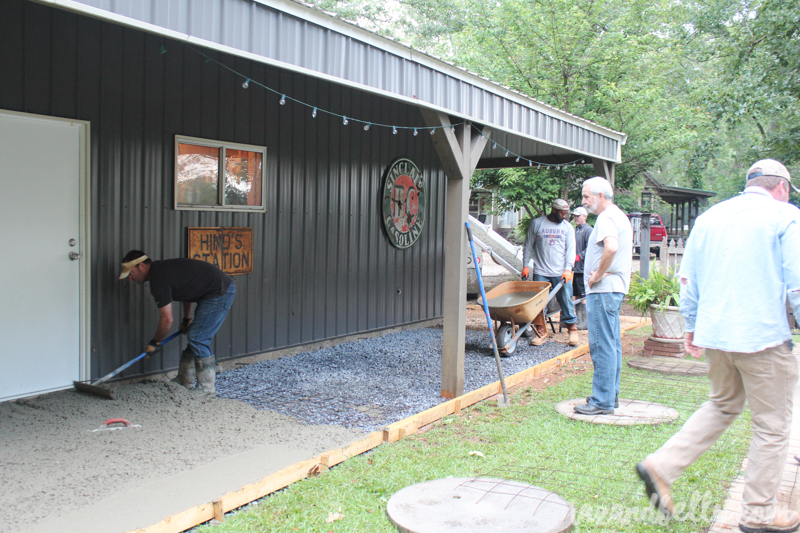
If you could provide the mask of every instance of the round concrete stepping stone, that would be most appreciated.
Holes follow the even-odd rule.
[[[658,356],[637,358],[628,360],[627,364],[633,368],[642,369],[665,374],[678,375],[689,375],[700,376],[705,375],[708,371],[708,367],[707,363],[693,359],[669,357]]]
[[[556,406],[556,411],[569,418],[598,424],[619,425],[656,425],[664,423],[671,423],[679,418],[679,413],[674,409],[658,404],[650,402],[619,398],[620,407],[614,410],[614,414],[596,415],[582,415],[574,411],[575,405],[586,405],[586,398],[578,398],[560,402]]]
[[[394,494],[387,503],[387,516],[399,531],[405,533],[437,533],[460,532],[481,533],[512,532],[557,533],[571,530],[576,515],[573,506],[554,493],[526,483],[492,478],[448,478],[428,481],[407,487]]]

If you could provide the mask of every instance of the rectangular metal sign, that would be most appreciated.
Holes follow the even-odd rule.
[[[232,275],[253,273],[253,257],[252,228],[246,227],[212,227],[208,228],[190,227],[188,231],[188,258],[201,260],[213,264],[226,273]]]

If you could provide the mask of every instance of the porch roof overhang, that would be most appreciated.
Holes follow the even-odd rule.
[[[104,0],[31,0],[36,2],[125,26],[328,81],[448,115],[453,123],[469,122],[480,129],[489,128],[492,143],[487,143],[478,163],[478,168],[526,166],[533,164],[591,163],[598,160],[616,163],[621,161],[621,146],[626,142],[626,135],[560,110],[451,64],[337,18],[310,5],[289,0],[130,0],[123,2]],[[370,117],[351,117],[367,121]]]
[[[647,186],[665,202],[672,205],[682,204],[695,199],[704,202],[709,198],[716,196],[716,192],[690,188],[664,185],[649,172],[645,172],[644,176]]]

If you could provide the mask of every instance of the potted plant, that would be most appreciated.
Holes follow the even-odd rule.
[[[652,271],[648,279],[643,279],[636,273],[630,285],[628,296],[631,306],[643,316],[649,310],[652,320],[654,337],[666,339],[682,339],[685,331],[685,324],[683,316],[679,313],[680,293],[680,283],[677,275],[673,272],[665,275],[658,271]]]

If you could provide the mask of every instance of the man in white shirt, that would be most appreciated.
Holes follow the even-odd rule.
[[[613,189],[608,181],[600,176],[585,180],[582,191],[583,205],[589,212],[598,216],[588,242],[584,267],[585,287],[587,295],[586,306],[590,353],[594,367],[592,395],[587,398],[587,403],[577,405],[573,408],[577,413],[586,415],[611,414],[618,405],[622,359],[620,322],[619,315],[623,299],[629,288],[632,262],[632,229],[629,219],[613,202]]]

